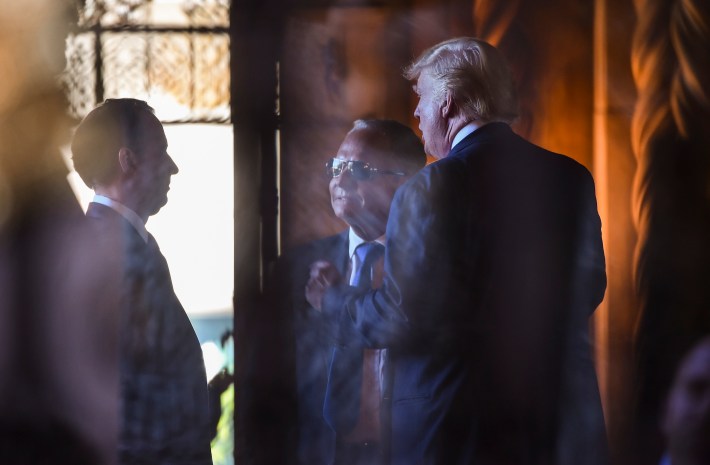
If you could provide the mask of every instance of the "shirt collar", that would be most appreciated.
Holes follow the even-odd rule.
[[[470,122],[467,124],[458,131],[453,140],[451,145],[451,149],[452,149],[467,136],[473,132],[481,126],[474,122]]]
[[[356,234],[351,227],[349,230],[349,257],[352,259],[354,253],[356,248],[363,243],[368,242]],[[385,246],[385,236],[383,235],[375,240],[375,241]]]
[[[134,228],[145,242],[148,243],[149,234],[145,227],[145,224],[139,215],[133,210],[119,202],[99,194],[95,194],[92,202],[104,205],[114,210],[126,219]]]

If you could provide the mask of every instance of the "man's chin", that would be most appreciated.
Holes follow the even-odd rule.
[[[359,215],[359,209],[355,203],[351,200],[342,198],[340,199],[336,199],[332,204],[333,210],[336,216],[342,220],[347,222],[349,218],[357,218]]]
[[[167,203],[167,197],[166,197],[160,202],[155,204],[155,205],[151,210],[150,216],[152,216],[158,213]]]
[[[334,209],[335,216],[349,225],[353,224],[357,224],[360,217],[360,213],[355,209],[351,208],[347,206],[340,205],[339,207]]]

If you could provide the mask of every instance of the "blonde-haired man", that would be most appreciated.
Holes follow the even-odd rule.
[[[606,285],[605,264],[592,177],[579,163],[531,144],[514,133],[508,125],[515,117],[517,104],[510,70],[498,49],[475,38],[457,38],[429,48],[405,70],[405,77],[414,81],[419,101],[415,111],[428,153],[438,159],[401,186],[393,201],[387,228],[384,283],[380,289],[354,295],[341,286],[329,284],[327,273],[313,275],[313,286],[323,291],[310,302],[359,333],[370,347],[388,347],[393,371],[390,460],[393,465],[415,464],[603,464],[607,462],[604,424],[588,337],[588,319],[602,299]]]

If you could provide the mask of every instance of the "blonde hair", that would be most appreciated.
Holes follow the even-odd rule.
[[[409,80],[416,80],[424,72],[430,73],[435,83],[435,99],[440,100],[450,96],[462,114],[470,120],[497,121],[512,122],[518,115],[518,104],[512,76],[507,63],[501,53],[493,46],[479,39],[467,37],[461,37],[442,42],[426,50],[404,70],[404,77]]]

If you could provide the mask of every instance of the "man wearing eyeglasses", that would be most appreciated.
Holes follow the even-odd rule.
[[[333,211],[349,227],[341,233],[312,242],[284,254],[278,266],[277,281],[282,290],[269,293],[282,299],[279,306],[290,310],[295,336],[295,362],[297,406],[297,464],[312,465],[376,465],[381,462],[383,444],[381,434],[383,383],[384,353],[373,350],[364,352],[362,341],[337,332],[333,323],[326,320],[323,314],[309,305],[304,298],[304,289],[309,276],[309,267],[314,262],[331,267],[347,284],[364,275],[361,286],[377,286],[381,275],[381,262],[377,263],[377,248],[382,249],[391,200],[398,187],[425,165],[426,158],[421,141],[409,127],[395,121],[368,119],[357,120],[344,139],[336,155],[326,163],[325,172],[330,181],[329,186]],[[373,258],[364,258],[364,249],[374,250]],[[329,412],[324,416],[324,402],[328,402]]]

